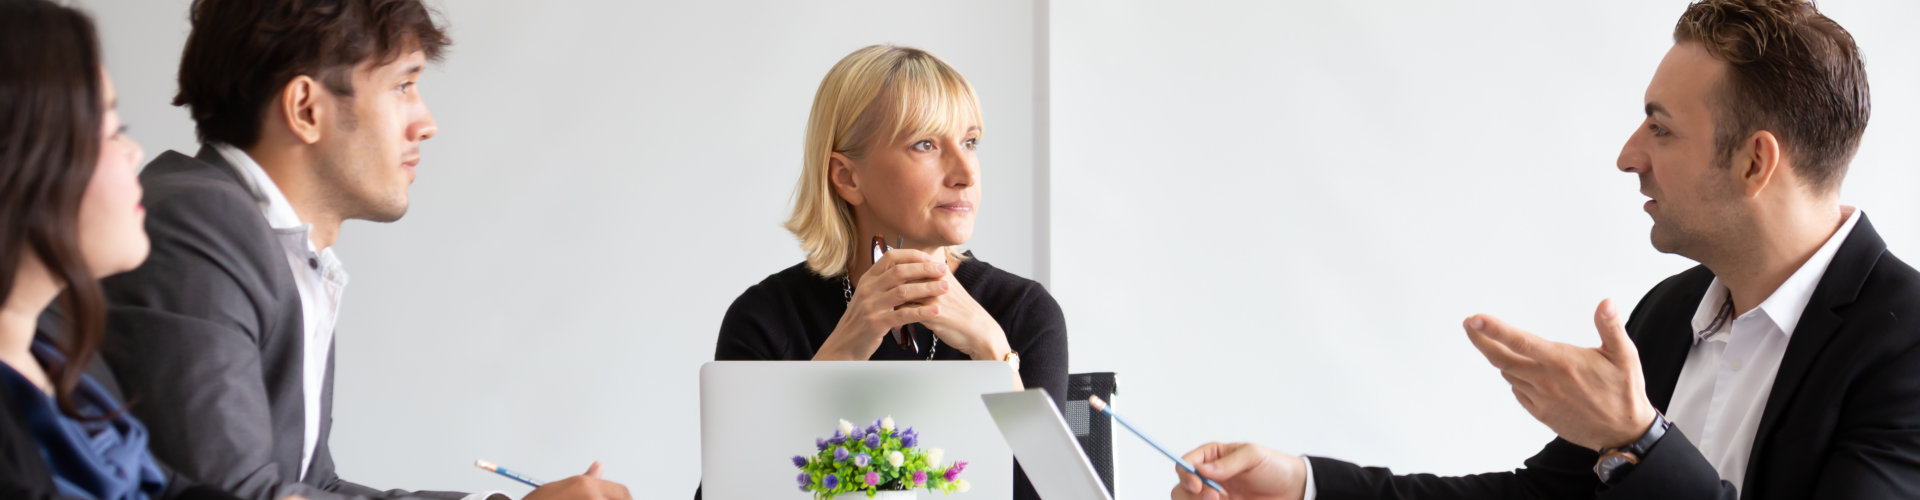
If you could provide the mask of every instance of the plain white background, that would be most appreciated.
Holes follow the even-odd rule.
[[[1040,270],[1070,319],[1073,371],[1121,372],[1121,410],[1181,451],[1209,440],[1245,440],[1412,472],[1455,474],[1515,469],[1552,435],[1527,416],[1457,327],[1464,316],[1487,311],[1554,339],[1592,346],[1591,309],[1604,296],[1631,306],[1649,287],[1692,262],[1652,251],[1635,178],[1612,167],[1620,145],[1641,119],[1641,95],[1686,2],[1263,2],[1025,1],[440,2],[456,45],[421,85],[442,134],[426,144],[409,216],[397,224],[348,223],[337,249],[352,276],[339,327],[334,452],[343,477],[381,488],[526,490],[470,467],[480,457],[555,480],[599,459],[640,497],[689,495],[699,476],[697,366],[709,359],[721,313],[743,288],[802,259],[781,223],[798,170],[805,117],[820,76],[849,50],[887,41],[927,48],[952,63],[980,90],[988,133],[982,149],[985,197],[973,247],[982,258],[1024,276]],[[1920,11],[1908,1],[1832,1],[1821,6],[1860,40],[1874,91],[1874,117],[1841,199],[1864,208],[1896,253],[1920,244],[1919,163],[1902,148],[1920,127],[1920,36],[1902,24]],[[186,112],[167,105],[186,28],[186,1],[83,0],[98,19],[127,120],[150,153],[195,148]],[[1158,498],[1174,483],[1168,463],[1123,435],[1118,485],[1124,498]]]

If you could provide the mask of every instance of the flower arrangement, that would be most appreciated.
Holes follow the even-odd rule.
[[[919,435],[910,427],[897,431],[894,420],[889,416],[875,421],[863,429],[842,419],[831,437],[816,439],[816,454],[792,456],[792,464],[801,471],[796,478],[801,491],[812,492],[817,500],[827,500],[842,493],[863,492],[870,498],[880,491],[909,491],[921,488],[945,493],[966,492],[970,487],[967,481],[957,478],[968,465],[963,460],[943,465],[944,451],[938,448],[919,448]]]

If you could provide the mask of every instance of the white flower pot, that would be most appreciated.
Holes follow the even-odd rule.
[[[916,489],[914,490],[885,490],[877,491],[871,499],[867,495],[865,491],[844,492],[835,496],[834,500],[917,500],[920,490]]]

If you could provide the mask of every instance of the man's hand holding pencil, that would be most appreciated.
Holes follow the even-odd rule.
[[[1203,445],[1185,455],[1183,459],[1194,465],[1200,474],[1221,484],[1234,500],[1298,500],[1303,497],[1307,478],[1307,465],[1304,458],[1283,453],[1249,443],[1223,443],[1214,442]],[[1205,486],[1199,478],[1175,467],[1180,480],[1170,495],[1174,500],[1216,500],[1230,497]]]

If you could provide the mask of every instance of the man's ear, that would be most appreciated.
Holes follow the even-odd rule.
[[[1765,189],[1777,175],[1784,171],[1786,164],[1778,139],[1770,131],[1760,130],[1751,135],[1741,149],[1736,152],[1731,170],[1735,171],[1739,177],[1745,196],[1749,198],[1755,197]]]
[[[839,196],[851,205],[857,206],[864,203],[864,198],[856,182],[850,158],[840,153],[830,153],[828,164],[829,177],[834,189]]]
[[[279,103],[289,131],[304,144],[314,144],[321,138],[323,128],[320,123],[332,117],[326,115],[330,107],[325,105],[333,96],[323,88],[320,82],[306,75],[300,75],[292,79],[283,89]]]

